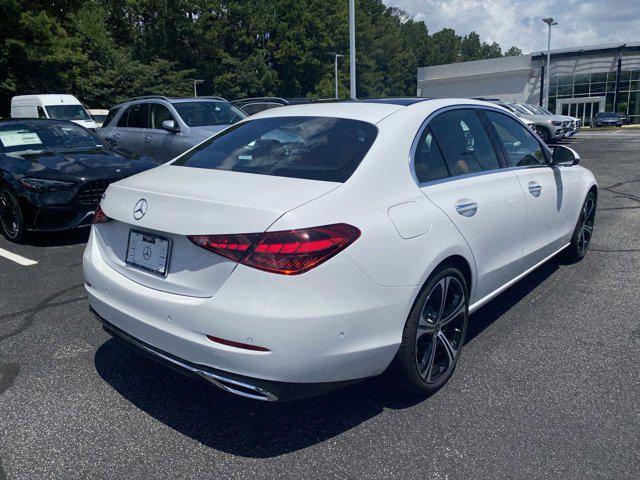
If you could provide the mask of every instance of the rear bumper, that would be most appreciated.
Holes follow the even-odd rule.
[[[202,365],[195,364],[176,357],[167,352],[162,351],[140,340],[133,337],[101,317],[96,311],[90,308],[91,312],[101,323],[104,330],[112,336],[137,352],[180,373],[190,376],[204,379],[222,390],[232,394],[255,400],[272,402],[296,400],[326,393],[346,386],[356,381],[350,381],[327,383],[319,383],[301,384],[269,381],[236,375]]]
[[[118,273],[101,258],[92,233],[84,255],[85,285],[91,307],[102,320],[140,342],[196,368],[251,379],[252,384],[260,386],[269,382],[280,384],[295,384],[293,390],[318,392],[335,388],[334,383],[352,381],[378,375],[384,371],[394,357],[400,343],[405,321],[419,287],[382,287],[366,277],[347,255],[338,255],[318,268],[299,276],[291,277],[271,274],[239,265],[214,296],[206,298],[185,296],[164,292],[141,285]],[[242,343],[265,347],[270,351],[254,351],[212,342],[207,335]]]

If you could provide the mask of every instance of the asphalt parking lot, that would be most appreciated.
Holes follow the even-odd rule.
[[[0,479],[275,478],[531,479],[535,478],[640,479],[640,189],[640,131],[582,132],[569,141],[596,176],[601,187],[592,249],[582,263],[570,264],[553,259],[472,316],[468,341],[453,379],[433,397],[419,401],[394,391],[376,379],[331,394],[295,403],[263,404],[227,395],[202,382],[181,376],[132,352],[106,335],[89,313],[82,285],[81,258],[87,231],[36,237],[27,245],[14,245],[0,237],[0,249],[39,263],[27,266],[0,256]]]

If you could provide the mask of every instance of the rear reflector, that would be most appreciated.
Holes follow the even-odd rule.
[[[111,220],[103,211],[100,206],[98,206],[94,213],[92,221],[93,224],[98,224],[105,223]]]
[[[260,351],[265,352],[269,351],[269,349],[262,347],[244,343],[232,341],[209,335],[206,335],[208,339],[214,342],[233,347],[238,348],[255,351]]]
[[[303,273],[321,264],[354,242],[361,234],[360,230],[348,224],[334,224],[323,226],[287,231],[269,232],[259,234],[209,235],[188,236],[194,244],[247,266],[274,273],[286,275],[294,275]]]

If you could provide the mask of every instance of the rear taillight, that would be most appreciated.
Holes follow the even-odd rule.
[[[360,230],[348,224],[334,224],[323,226],[286,231],[268,232],[259,234],[215,235],[197,235],[188,237],[194,244],[245,265],[265,271],[286,275],[294,275],[303,273],[321,264],[354,242],[361,234]]]
[[[111,220],[104,212],[101,208],[102,207],[98,206],[94,213],[92,221],[93,224],[98,224],[105,223]]]

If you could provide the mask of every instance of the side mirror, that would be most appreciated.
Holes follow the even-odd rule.
[[[165,130],[172,133],[176,133],[180,131],[179,127],[177,126],[175,121],[173,120],[166,120],[162,122],[161,127]]]
[[[580,161],[580,157],[578,153],[574,150],[568,147],[561,145],[559,145],[554,148],[552,156],[552,160],[551,165],[555,166],[557,165],[568,166],[577,165]]]

